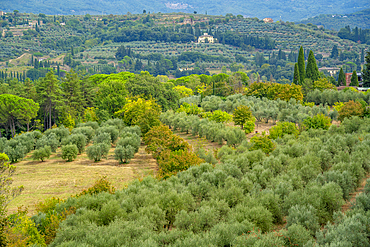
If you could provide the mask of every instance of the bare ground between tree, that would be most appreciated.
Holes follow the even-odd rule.
[[[366,174],[368,175],[361,181],[360,187],[357,188],[355,192],[350,193],[350,199],[342,206],[341,210],[344,214],[345,212],[351,209],[353,203],[355,203],[356,197],[357,195],[361,194],[364,190],[366,183],[367,179],[370,178],[370,174]]]
[[[28,208],[31,216],[35,211],[35,204],[48,198],[57,197],[64,199],[79,193],[83,190],[92,186],[96,180],[105,175],[115,188],[120,189],[124,188],[131,181],[149,175],[155,175],[158,168],[156,160],[144,150],[146,146],[142,145],[129,164],[120,164],[114,158],[114,146],[110,150],[107,159],[103,159],[99,162],[95,162],[88,159],[86,153],[79,155],[76,160],[69,162],[64,161],[61,157],[61,151],[60,149],[48,159],[43,162],[39,161],[33,161],[30,154],[21,162],[14,164],[17,168],[13,181],[13,186],[24,186],[24,190],[21,195],[15,198],[8,206],[8,213],[12,213],[16,212],[18,207],[24,206]]]

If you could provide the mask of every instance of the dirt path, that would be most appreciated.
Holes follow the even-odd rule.
[[[356,200],[356,196],[362,193],[366,184],[367,179],[370,178],[370,174],[368,174],[361,182],[360,188],[359,186],[354,193],[350,193],[350,198],[342,207],[341,211],[344,213],[349,210],[350,210],[352,205],[355,201]]]
[[[215,149],[221,148],[223,146],[215,142],[211,142],[205,139],[206,138],[201,138],[198,136],[194,136],[190,134],[186,134],[185,132],[181,132],[177,130],[175,131],[173,131],[173,133],[184,139],[186,141],[194,148],[192,149],[203,148],[207,151],[211,150],[212,151]]]

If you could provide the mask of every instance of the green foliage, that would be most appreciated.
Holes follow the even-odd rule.
[[[175,111],[178,112],[184,112],[189,115],[198,115],[203,112],[202,108],[201,108],[196,105],[192,103],[189,104],[185,102],[183,102],[181,106]]]
[[[115,149],[115,159],[119,160],[120,163],[129,163],[132,158],[134,157],[135,151],[134,147],[130,146],[131,145],[127,145],[125,146],[117,146]]]
[[[117,143],[117,146],[126,146],[130,145],[134,150],[135,153],[138,152],[141,142],[140,137],[135,133],[128,133],[126,132]]]
[[[249,149],[251,151],[260,149],[261,150],[265,153],[268,154],[274,150],[275,148],[275,144],[267,137],[269,136],[256,136],[258,135],[251,137],[250,143],[253,144]]]
[[[298,85],[300,84],[300,79],[299,72],[298,63],[295,63],[294,70],[293,82],[291,83]]]
[[[113,143],[118,139],[119,134],[119,130],[114,126],[104,126],[106,127],[101,127],[96,130],[96,136],[98,136],[102,134],[103,133],[108,133],[110,136],[110,142]]]
[[[231,115],[226,112],[219,110],[217,110],[208,116],[207,117],[209,120],[214,121],[218,123],[223,123],[228,122],[232,119],[232,115]]]
[[[111,143],[111,137],[109,133],[104,132],[102,133],[101,133],[95,136],[93,140],[94,144],[101,143],[105,143],[110,145]]]
[[[246,121],[243,127],[244,130],[246,134],[252,133],[254,131],[255,127],[255,118],[254,121]]]
[[[299,77],[300,81],[299,85],[301,85],[303,84],[303,80],[306,78],[305,67],[305,63],[303,47],[301,46],[299,51],[298,60]]]
[[[323,114],[319,114],[312,117],[307,117],[303,122],[304,127],[308,129],[321,129],[328,130],[331,125],[331,119]]]
[[[234,110],[233,115],[233,120],[236,125],[240,125],[243,129],[244,127],[244,125],[248,122],[253,122],[253,120],[254,118],[250,109],[248,106],[240,106]],[[249,134],[251,132],[250,130]]]
[[[86,138],[86,144],[90,143],[90,142],[95,135],[95,131],[92,127],[88,126],[84,127],[80,127],[72,129],[71,134],[83,134]]]
[[[277,125],[272,127],[269,131],[270,135],[269,134],[269,138],[274,139],[281,138],[285,135],[294,135],[296,138],[299,134],[299,131],[294,123],[286,122],[278,122]]]
[[[42,162],[47,158],[49,158],[52,152],[50,146],[44,146],[44,147],[37,149],[33,151],[32,156],[33,160],[41,160]]]
[[[287,218],[287,225],[286,227],[288,228],[293,225],[300,225],[306,228],[312,236],[314,236],[316,232],[320,229],[320,227],[317,215],[316,216],[317,211],[313,206],[309,205],[296,205],[292,207],[289,210]]]
[[[353,116],[357,116],[362,117],[364,113],[364,111],[363,107],[360,102],[355,102],[351,100],[347,102],[346,102],[339,112],[339,117],[337,118],[341,121],[342,121],[346,118],[349,118]]]
[[[359,85],[358,78],[356,70],[354,70],[351,77],[351,82],[349,86],[354,86],[358,87]]]
[[[49,135],[48,136],[44,135],[39,139],[36,142],[36,149],[37,149],[41,148],[45,146],[49,146],[50,147],[52,152],[56,152],[57,149],[60,144],[58,140],[56,135],[53,133]]]
[[[27,148],[21,144],[17,144],[16,146],[11,146],[9,145],[4,148],[4,152],[7,156],[11,162],[11,163],[15,163],[24,158],[27,152]]]
[[[133,126],[135,125],[140,126],[141,130],[143,134],[147,133],[153,126],[158,126],[160,123],[159,119],[160,111],[160,107],[153,99],[145,100],[141,98],[137,98],[137,100],[129,101],[121,110],[116,112],[115,115],[122,117],[125,124],[129,126]]]
[[[346,86],[346,81],[345,74],[341,66],[338,77],[338,85],[341,86]]]
[[[62,146],[62,159],[67,160],[65,161],[70,162],[76,159],[79,152],[79,150],[76,144],[67,144]]]
[[[315,58],[312,50],[310,50],[307,62],[307,64],[305,72],[305,78],[311,79],[312,81],[316,81],[320,78],[319,73],[317,65],[316,60]]]
[[[106,158],[108,154],[110,147],[110,145],[105,143],[97,143],[87,147],[86,151],[88,158],[95,161],[95,162],[99,161],[103,158]]]
[[[62,139],[62,145],[75,144],[78,149],[78,153],[80,154],[85,150],[86,142],[86,136],[83,134],[72,134],[66,138]]]
[[[48,137],[53,134],[57,135],[56,136],[56,138],[59,142],[64,138],[70,135],[70,133],[69,129],[64,127],[65,126],[61,126],[61,127],[49,129],[44,132],[44,134],[47,138]]]

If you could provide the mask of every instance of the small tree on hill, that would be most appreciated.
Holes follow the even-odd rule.
[[[253,121],[254,116],[253,118],[252,112],[248,106],[239,106],[238,108],[234,110],[233,119],[233,120],[236,125],[240,125],[243,130],[243,128],[246,122],[251,121]]]
[[[65,161],[70,162],[76,159],[78,153],[78,149],[76,145],[74,144],[67,144],[69,145],[62,146],[62,159],[67,160]]]
[[[33,160],[41,160],[42,162],[47,158],[49,158],[52,152],[51,148],[49,147],[51,146],[44,146],[44,147],[34,150],[33,154],[32,155]]]

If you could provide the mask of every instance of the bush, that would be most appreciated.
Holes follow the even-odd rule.
[[[246,134],[252,133],[255,129],[255,118],[253,118],[253,121],[246,121],[244,124],[243,128]]]
[[[105,127],[101,127],[96,130],[96,135],[98,135],[102,133],[108,133],[110,134],[111,142],[112,143],[113,143],[118,139],[119,133],[118,129],[114,126],[103,126]]]
[[[231,115],[226,112],[219,110],[217,110],[215,111],[207,117],[209,120],[214,121],[218,123],[223,123],[228,122],[232,119],[232,115]]]
[[[59,147],[60,143],[56,134],[55,133],[51,133],[47,136],[45,135],[41,137],[41,138],[36,141],[36,149],[37,149],[41,148],[45,146],[49,146],[51,148],[52,152],[56,152],[57,148]]]
[[[81,134],[85,135],[86,139],[86,142],[87,144],[91,141],[95,134],[95,132],[93,128],[89,126],[85,126],[87,127],[81,127],[72,129],[72,134]]]
[[[79,154],[80,154],[84,151],[86,144],[86,136],[82,134],[73,134],[67,137],[62,140],[62,145],[73,144],[77,146]]]
[[[253,116],[252,113],[252,112],[248,106],[239,106],[238,108],[234,110],[233,116],[233,120],[236,125],[240,125],[243,129],[244,128],[246,123],[250,121],[253,121],[254,124],[255,120]],[[251,131],[247,133],[250,133],[254,130]],[[254,121],[252,120],[254,119]]]
[[[108,133],[102,132],[104,133],[101,133],[95,136],[93,140],[94,144],[101,143],[105,143],[110,145],[111,143],[111,137],[109,133]]]
[[[48,146],[43,146],[45,147],[34,150],[33,154],[32,155],[33,160],[41,160],[43,162],[45,158],[49,158],[52,152],[50,147]]]
[[[331,124],[331,119],[323,114],[318,114],[311,118],[312,117],[307,117],[303,122],[304,127],[308,129],[322,129],[327,130],[330,128]]]
[[[88,158],[95,161],[95,162],[99,161],[103,158],[106,158],[108,154],[110,147],[111,146],[105,143],[98,143],[91,146],[87,147],[86,152],[88,156]]]
[[[293,135],[296,137],[298,136],[299,132],[299,131],[296,126],[295,123],[287,122],[278,122],[277,125],[272,127],[269,131],[270,135],[269,134],[269,138],[274,139],[281,138],[285,135]]]
[[[248,149],[251,151],[261,149],[264,153],[268,154],[274,150],[275,148],[275,144],[267,137],[269,136],[253,136],[250,141],[251,144],[254,144]]]
[[[125,128],[125,124],[122,119],[116,118],[114,119],[110,119],[106,121],[101,124],[102,127],[108,126],[112,126],[116,127],[119,131],[121,131]]]
[[[129,163],[132,158],[134,157],[135,151],[134,147],[130,146],[131,145],[128,145],[124,146],[117,146],[115,150],[115,158],[117,161],[118,159],[120,163]]]
[[[63,126],[62,126],[58,128],[50,129],[46,130],[44,133],[45,136],[50,137],[48,136],[54,133],[56,136],[56,138],[58,141],[59,142],[64,138],[68,136],[69,136],[70,132],[68,128],[66,128]],[[52,148],[53,150],[53,147]]]
[[[4,149],[4,153],[8,156],[11,163],[15,163],[24,158],[27,152],[27,151],[26,147],[20,144],[19,143],[16,147],[6,146]]]
[[[94,129],[95,130],[99,128],[99,124],[96,122],[88,121],[90,122],[76,124],[78,125],[76,126],[77,128],[86,127],[90,127]]]
[[[349,118],[353,116],[357,116],[361,117],[364,115],[364,111],[363,107],[360,102],[355,102],[351,100],[345,103],[344,104],[339,111],[339,115],[338,120],[342,121],[346,118]]]
[[[123,133],[131,133],[135,134],[134,133],[138,135],[140,138],[142,133],[140,127],[138,126],[128,126],[130,127],[125,127],[122,131],[122,132],[121,136],[126,134]]]
[[[76,145],[74,144],[70,144],[68,145],[62,146],[62,159],[67,160],[67,162],[70,162],[76,159],[78,153],[78,149]]]
[[[141,142],[140,137],[135,134],[126,134],[126,136],[122,138],[117,142],[117,146],[122,146],[124,147],[129,145],[133,148],[135,153],[138,152]]]
[[[295,205],[289,209],[287,219],[287,228],[295,224],[300,225],[306,228],[313,237],[320,228],[318,218],[316,214],[316,209],[310,205]]]

